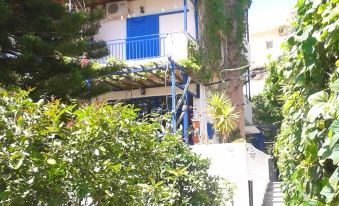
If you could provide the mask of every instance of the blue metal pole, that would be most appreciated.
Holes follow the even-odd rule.
[[[172,132],[175,133],[176,131],[176,101],[175,84],[175,66],[174,62],[170,57],[169,59],[171,75],[171,87],[172,105],[171,111],[172,113]]]
[[[186,96],[185,97],[184,105],[186,108],[184,112],[183,130],[184,136],[183,134],[184,138],[184,142],[187,143],[188,143],[189,139],[189,105],[188,103],[189,95],[187,91],[185,94],[182,94]]]
[[[184,32],[187,33],[187,0],[183,0],[184,2],[183,1],[184,5]]]
[[[199,29],[198,25],[199,27],[198,18],[199,18],[198,15],[198,0],[195,0],[194,3],[194,10],[195,14],[194,12],[195,20],[195,26],[196,36],[196,40],[198,40],[199,36]]]

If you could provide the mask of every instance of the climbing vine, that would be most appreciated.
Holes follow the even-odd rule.
[[[199,71],[198,75],[204,82],[211,80],[214,74],[224,68],[229,66],[226,60],[228,54],[226,46],[232,48],[233,56],[239,59],[239,64],[245,61],[246,48],[245,43],[246,28],[247,26],[246,14],[251,2],[250,0],[211,0],[207,1],[200,1],[199,8],[200,19],[203,23],[200,26],[200,32],[198,52],[192,53],[196,55],[194,58],[203,69]],[[229,44],[230,41],[232,45]]]
[[[278,166],[280,170],[280,176],[284,183],[283,189],[285,194],[286,205],[339,205],[339,103],[339,49],[338,0],[299,0],[296,6],[296,16],[292,35],[285,45],[287,50],[282,62],[277,67],[278,78],[276,79],[282,90],[280,98],[273,93],[266,94],[266,98],[282,99],[282,113],[283,119],[276,143],[275,153],[278,158]]]

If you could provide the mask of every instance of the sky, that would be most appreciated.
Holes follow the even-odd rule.
[[[261,31],[273,26],[281,24],[287,20],[290,17],[297,0],[252,0],[252,4],[249,11],[249,25],[250,33]]]

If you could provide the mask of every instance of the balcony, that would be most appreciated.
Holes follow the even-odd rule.
[[[109,58],[114,58],[129,61],[136,61],[148,59],[155,59],[163,57],[167,57],[171,56],[172,58],[177,60],[184,59],[188,57],[188,40],[195,40],[187,34],[183,33],[168,33],[166,34],[160,34],[144,36],[130,38],[126,39],[122,39],[107,41],[107,46],[109,50],[110,54],[109,55],[98,60],[99,63],[105,64]]]

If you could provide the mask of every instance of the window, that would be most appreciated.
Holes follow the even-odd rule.
[[[266,49],[270,49],[273,48],[273,41],[266,41]]]

